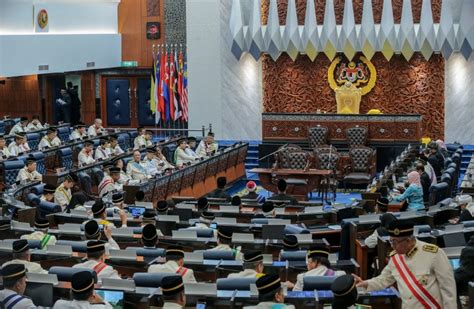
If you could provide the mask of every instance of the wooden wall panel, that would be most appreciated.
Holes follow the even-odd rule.
[[[387,114],[423,114],[423,135],[438,138],[444,138],[444,61],[441,55],[435,55],[427,62],[420,53],[415,53],[411,61],[407,62],[401,55],[395,55],[390,62],[386,61],[382,54],[377,53],[372,60],[377,70],[377,80],[376,85],[369,94],[362,97],[360,112],[365,113],[372,108],[376,108]],[[275,62],[268,56],[263,57],[263,102],[264,112],[289,113],[315,113],[319,108],[322,112],[336,113],[336,104],[334,91],[330,87],[327,81],[327,73],[330,63],[325,55],[319,54],[313,63],[305,56],[300,56],[294,62],[285,53]]]
[[[41,116],[41,104],[38,75],[34,75],[32,76],[10,78],[6,79],[4,84],[0,84],[0,118],[6,115],[10,115],[13,119],[15,117],[26,116],[30,117],[37,114]]]
[[[337,24],[342,24],[345,0],[334,0],[334,4]],[[374,19],[375,23],[380,23],[383,5],[383,0],[372,0]],[[296,0],[298,17],[298,23],[302,26],[304,23],[305,14],[306,8],[306,0]],[[353,0],[354,16],[357,24],[361,24],[363,5],[363,0]],[[415,23],[418,23],[420,19],[422,3],[423,0],[411,0],[413,17]],[[324,21],[325,0],[316,0],[316,12],[318,24],[322,25]],[[392,4],[395,23],[400,23],[403,0],[392,0]],[[288,0],[278,0],[279,14],[280,24],[285,24]],[[441,6],[442,0],[431,0],[434,22],[438,23],[440,19]],[[269,4],[270,0],[262,0],[262,20],[266,25],[268,14]]]
[[[138,67],[152,67],[152,45],[163,44],[165,41],[165,35],[164,0],[122,0],[119,5],[119,31],[122,35],[122,61],[138,61]],[[160,22],[161,38],[158,40],[150,40],[146,39],[146,22]],[[155,16],[152,14],[159,14]]]
[[[93,71],[88,72],[81,73],[81,118],[84,123],[92,123],[96,116],[96,112],[95,99],[96,101],[95,92],[95,75]]]

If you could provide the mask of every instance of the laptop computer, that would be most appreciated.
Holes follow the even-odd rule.
[[[36,306],[47,307],[53,307],[54,303],[53,294],[53,284],[49,284],[38,282],[27,282],[26,289],[24,295],[31,298],[33,302]]]
[[[458,232],[454,233],[447,233],[442,236],[443,242],[444,240],[444,247],[458,247],[465,246],[466,244],[465,235],[464,237],[464,232]]]
[[[115,309],[123,309],[124,307],[124,291],[106,290],[97,289],[96,292],[103,300],[107,302]]]

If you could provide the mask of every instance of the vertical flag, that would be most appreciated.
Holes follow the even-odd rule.
[[[174,88],[173,86],[174,94],[174,105],[175,103],[174,112],[175,110],[174,118],[175,120],[179,120],[182,115],[182,110],[180,102],[179,85],[179,77],[178,70],[179,72],[178,55],[177,51],[175,48],[174,55],[174,68],[175,66],[174,75]]]
[[[169,83],[170,69],[168,59],[169,59],[168,50],[166,50],[165,61],[165,74],[163,80],[163,95],[164,99],[165,115],[165,120],[168,121],[170,120],[170,100]]]
[[[175,70],[174,57],[174,53],[171,49],[170,56],[170,64],[169,85],[169,90],[170,88],[169,95],[169,102],[170,116],[171,120],[175,120],[175,105],[176,105],[174,93],[175,83],[175,74],[174,76]]]
[[[184,61],[183,72],[183,87],[182,85],[183,91],[183,95],[181,99],[182,105],[182,119],[187,122],[189,117],[188,112],[188,96],[187,77],[187,65],[186,54],[184,54],[183,57]]]
[[[160,63],[161,57],[160,53],[158,50],[156,57],[156,61],[154,61],[154,75],[155,73],[153,89],[155,116],[155,124],[158,124],[160,121],[161,115],[159,107],[159,103],[160,83],[160,71],[161,67]]]
[[[160,71],[159,86],[157,90],[159,94],[159,103],[158,101],[159,109],[160,113],[163,121],[165,121],[166,114],[165,111],[164,88],[164,81],[165,73],[166,53],[162,51],[161,55],[160,64]]]
[[[155,88],[156,78],[156,68],[157,70],[155,59],[155,55],[153,52],[153,69],[150,78],[150,101],[149,99],[150,108],[151,112],[156,114],[157,110],[156,109]]]

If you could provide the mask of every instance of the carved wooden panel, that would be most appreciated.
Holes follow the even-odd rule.
[[[417,52],[408,63],[401,55],[394,55],[390,62],[386,61],[382,54],[377,53],[372,60],[377,70],[377,80],[376,85],[370,93],[362,97],[360,113],[365,114],[368,110],[376,108],[387,114],[418,114],[423,115],[423,136],[429,136],[433,138],[444,138],[444,61],[441,55],[434,55],[428,62]],[[264,96],[263,100],[264,112],[285,113],[315,113],[319,108],[322,112],[336,113],[335,95],[327,81],[327,73],[330,62],[325,55],[320,54],[313,63],[305,56],[299,56],[294,63],[285,53],[275,62],[268,56],[262,57]],[[297,132],[288,132],[288,134],[298,136]]]
[[[147,16],[160,16],[160,1],[158,0],[147,0],[146,7],[147,12]]]
[[[296,0],[298,19],[298,23],[303,26],[304,23],[307,0]],[[383,6],[383,0],[372,0],[374,19],[375,23],[380,23]],[[342,24],[345,0],[334,0],[334,5],[337,23]],[[316,14],[318,24],[322,25],[324,21],[325,0],[316,0]],[[363,0],[354,0],[353,4],[355,20],[357,24],[361,24],[363,5]],[[403,0],[392,0],[392,4],[395,23],[400,23]],[[413,17],[415,23],[419,23],[421,12],[422,0],[411,0]],[[280,23],[285,25],[288,0],[278,0],[279,15]],[[432,0],[432,9],[434,22],[438,23],[440,19],[441,5],[442,0]],[[266,25],[268,14],[270,0],[262,0],[262,21]]]

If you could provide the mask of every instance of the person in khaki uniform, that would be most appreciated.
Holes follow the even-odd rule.
[[[16,179],[18,181],[23,184],[30,182],[37,181],[42,181],[42,175],[38,172],[36,168],[37,168],[36,159],[32,157],[28,157],[26,160],[26,164],[25,167],[20,170]]]
[[[244,270],[238,273],[229,274],[227,278],[257,278],[263,275],[264,266],[263,265],[263,256],[261,251],[245,251],[243,258],[243,264]]]
[[[63,211],[64,211],[69,204],[71,200],[72,196],[71,190],[74,186],[79,180],[78,176],[73,173],[71,173],[65,177],[65,179],[61,185],[59,185],[54,194],[54,203],[59,205],[61,206]]]
[[[295,309],[294,305],[288,305],[284,304],[285,296],[282,289],[282,285],[279,276],[276,274],[269,274],[261,276],[256,282],[256,286],[258,290],[259,296],[259,304],[256,306],[248,306],[243,308],[252,309]]]
[[[47,274],[48,272],[42,268],[40,264],[30,261],[31,257],[28,241],[24,239],[20,239],[13,242],[12,247],[12,260],[4,263],[2,266],[3,269],[6,265],[17,264],[23,264],[27,268],[28,272],[32,273]]]
[[[38,149],[42,150],[50,148],[57,147],[61,145],[61,141],[57,135],[57,129],[53,127],[49,127],[51,128],[48,128],[47,134],[43,137],[38,145]]]
[[[26,288],[27,283],[26,280],[26,272],[27,270],[23,264],[11,264],[1,268],[1,274],[3,281],[3,288],[0,292],[0,298],[1,308],[14,309],[24,309],[37,308],[34,304],[31,299],[25,296],[24,295]]]
[[[175,274],[180,275],[185,283],[195,283],[197,282],[195,278],[193,270],[188,268],[184,267],[184,252],[181,246],[170,246],[166,251],[165,255],[166,259],[166,263],[164,264],[151,265],[148,269],[148,273],[171,273]]]
[[[34,224],[35,232],[28,234],[23,235],[19,238],[29,240],[29,239],[34,240],[40,240],[41,242],[40,248],[42,249],[47,247],[49,245],[55,245],[57,240],[56,241],[56,237],[47,233],[49,228],[49,221],[46,219],[42,219],[38,217],[37,217]]]
[[[430,244],[417,240],[413,235],[413,231],[414,223],[398,220],[391,223],[387,231],[390,237],[390,241],[394,250],[391,254],[389,262],[380,275],[369,280],[363,281],[357,277],[358,282],[357,286],[372,291],[386,288],[396,283],[400,293],[402,301],[402,308],[435,308],[456,309],[456,287],[452,268],[444,251],[435,245]]]
[[[170,276],[168,277],[163,277],[161,286],[164,303],[162,309],[180,309],[185,307],[186,303],[186,298],[185,294],[183,281],[180,276]]]
[[[307,255],[307,267],[308,271],[304,273],[297,275],[297,281],[294,286],[293,291],[302,291],[304,286],[304,277],[309,276],[340,276],[346,273],[343,271],[334,271],[331,267],[329,260],[329,247],[322,245],[314,245],[308,250]]]
[[[213,251],[232,251],[233,255],[236,260],[242,260],[242,255],[240,246],[235,249],[230,246],[232,242],[231,240],[232,240],[233,233],[231,229],[224,227],[219,227],[218,231],[217,232],[217,246],[214,248],[208,250]]]
[[[87,242],[87,261],[74,265],[73,268],[86,268],[94,270],[96,272],[98,280],[100,283],[102,278],[113,279],[121,279],[121,278],[117,271],[110,266],[104,263],[105,259],[105,242],[98,240],[92,240]]]

